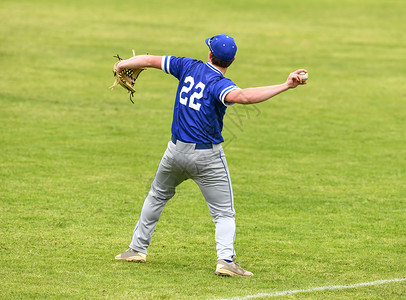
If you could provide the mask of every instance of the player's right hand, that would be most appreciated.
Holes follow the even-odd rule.
[[[286,85],[290,88],[294,88],[298,86],[298,85],[302,85],[306,84],[306,81],[303,81],[300,76],[299,73],[302,72],[306,72],[307,74],[307,70],[305,69],[299,69],[295,71],[291,73],[290,73],[286,81]]]

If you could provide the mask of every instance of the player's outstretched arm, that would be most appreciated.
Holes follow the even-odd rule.
[[[116,68],[117,71],[120,72],[125,69],[146,68],[155,68],[160,69],[161,67],[162,56],[144,55],[140,55],[129,58],[130,59],[120,61],[117,65]]]
[[[269,99],[289,89],[297,87],[299,85],[303,85],[307,82],[302,80],[299,74],[301,72],[308,72],[304,69],[299,69],[289,74],[289,75],[285,83],[278,85],[259,87],[240,89],[233,90],[226,95],[225,100],[227,102],[233,103],[248,104],[252,104],[261,102]]]

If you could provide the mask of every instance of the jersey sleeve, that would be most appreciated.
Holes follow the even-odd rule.
[[[189,58],[183,57],[167,56],[163,56],[162,58],[161,65],[161,69],[166,73],[172,75],[177,78],[179,79],[180,78],[185,67],[186,67],[191,64],[194,60]]]
[[[233,90],[240,89],[237,85],[234,84],[231,80],[227,78],[224,78],[218,82],[217,83],[214,91],[216,95],[215,95],[218,100],[224,105],[228,107],[233,105],[235,103],[231,103],[225,102],[225,98],[227,94]]]

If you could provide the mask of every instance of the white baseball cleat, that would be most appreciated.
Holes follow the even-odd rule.
[[[132,249],[133,248],[128,248],[126,252],[123,253],[116,256],[115,259],[118,260],[122,260],[135,262],[144,263],[146,262],[146,254],[142,253]]]
[[[235,256],[232,262],[229,263],[224,260],[218,260],[217,262],[217,266],[215,274],[219,276],[228,276],[232,277],[233,276],[237,276],[248,277],[253,275],[253,273],[245,270],[239,266],[236,262]]]

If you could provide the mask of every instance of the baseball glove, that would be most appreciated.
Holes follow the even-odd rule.
[[[125,69],[120,72],[121,73],[117,72],[116,67],[118,63],[122,60],[120,56],[117,54],[118,55],[113,57],[115,57],[119,59],[119,60],[114,66],[113,70],[113,74],[115,78],[115,82],[114,83],[110,88],[112,89],[119,84],[124,88],[130,93],[130,101],[134,104],[133,100],[132,99],[134,96],[135,90],[134,86],[137,79],[139,75],[145,68]],[[135,56],[135,53],[133,49],[133,56]]]

